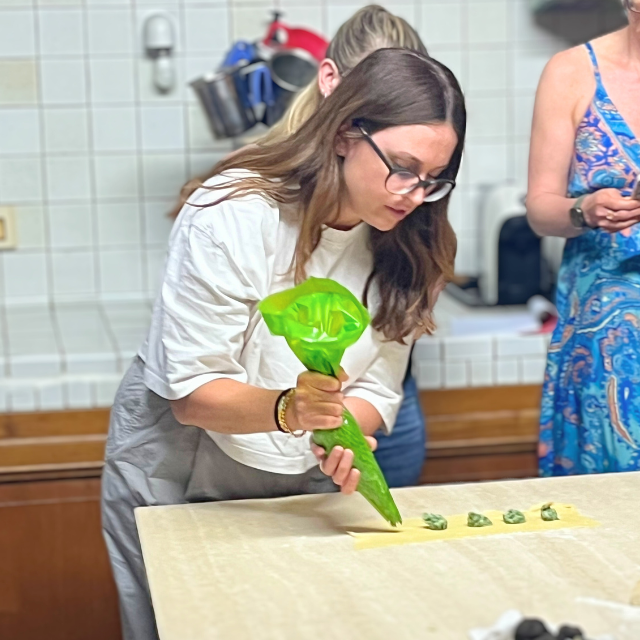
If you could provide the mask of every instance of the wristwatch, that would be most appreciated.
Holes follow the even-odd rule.
[[[573,226],[577,229],[584,229],[591,228],[586,222],[583,209],[581,207],[582,203],[585,198],[587,194],[584,194],[577,199],[573,205],[570,210],[570,219]]]

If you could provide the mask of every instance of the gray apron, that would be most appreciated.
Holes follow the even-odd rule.
[[[148,389],[143,381],[144,363],[136,357],[125,376],[116,395],[111,413],[102,483],[102,519],[104,535],[119,595],[124,640],[153,640],[158,638],[134,516],[134,507],[179,504],[190,502],[279,497],[337,491],[335,484],[316,467],[303,474],[290,475],[267,472],[238,463],[221,451],[204,430],[179,424],[174,417],[168,401]]]

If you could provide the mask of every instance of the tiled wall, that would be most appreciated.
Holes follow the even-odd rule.
[[[215,67],[232,41],[239,38],[256,39],[264,33],[271,8],[278,4],[290,24],[311,26],[331,36],[343,20],[365,3],[345,3],[334,0],[219,1],[87,0],[0,0],[0,204],[16,207],[20,248],[0,253],[0,303],[140,298],[154,293],[170,223],[166,214],[185,178],[209,168],[230,146],[213,142],[186,82]],[[483,185],[511,180],[524,181],[533,95],[541,69],[551,54],[563,45],[533,27],[524,0],[403,0],[382,3],[417,27],[433,54],[454,69],[467,93],[470,114],[468,151],[450,216],[460,237],[459,272],[472,274],[476,268],[476,201]],[[140,35],[144,18],[157,11],[168,12],[176,29],[177,88],[167,96],[157,95],[151,87],[151,64],[144,56]]]

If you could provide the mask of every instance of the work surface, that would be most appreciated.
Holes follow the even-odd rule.
[[[629,598],[640,577],[640,473],[441,486],[427,486],[393,491],[403,518],[419,517],[425,510],[448,515],[470,511],[524,509],[547,500],[574,504],[581,513],[600,522],[601,526],[431,542],[358,550],[348,531],[374,530],[382,521],[361,496],[323,495],[270,500],[225,502],[137,509],[136,514],[161,640],[250,639],[305,640],[321,637],[370,640],[385,639],[465,640],[469,628],[491,625],[506,609],[515,608],[530,616],[540,616],[554,623],[571,622],[583,626],[593,636],[610,632],[618,640],[640,640],[640,608],[629,606]]]

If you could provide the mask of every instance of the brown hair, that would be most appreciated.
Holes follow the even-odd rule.
[[[350,130],[355,120],[364,123],[371,133],[395,126],[417,124],[451,123],[459,140],[448,167],[442,172],[441,177],[455,178],[460,164],[466,129],[466,114],[463,95],[454,75],[441,63],[412,51],[403,49],[381,49],[372,53],[356,66],[297,132],[279,143],[246,148],[215,165],[213,176],[232,169],[245,169],[258,175],[254,177],[232,179],[213,189],[232,187],[231,198],[257,193],[278,203],[298,203],[302,212],[301,229],[294,256],[295,276],[297,283],[305,278],[305,265],[320,241],[322,226],[336,219],[344,188],[341,160],[334,151],[335,140],[345,129]],[[372,227],[370,236],[375,265],[364,292],[365,303],[374,283],[381,299],[372,322],[373,327],[392,340],[399,340],[418,330],[430,330],[433,326],[431,315],[431,295],[440,281],[452,278],[456,244],[455,235],[447,219],[448,197],[436,202],[424,203],[391,231],[381,232]],[[194,180],[182,193],[186,198],[203,184]],[[349,130],[348,135],[359,135]]]

